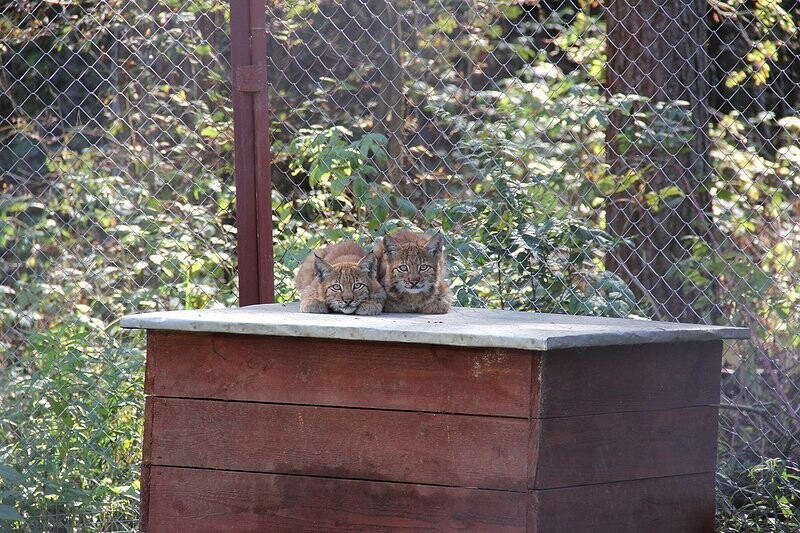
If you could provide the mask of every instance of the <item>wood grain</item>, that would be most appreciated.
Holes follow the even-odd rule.
[[[307,477],[160,467],[152,467],[152,489],[150,521],[142,527],[150,533],[184,531],[200,532],[277,531],[305,532],[310,531],[338,532],[381,531],[470,531],[525,532],[527,494],[523,493]]]
[[[539,533],[558,533],[566,531],[632,533],[660,533],[664,532],[685,533],[713,533],[715,523],[714,472],[700,474],[546,490],[537,490],[530,493],[528,522],[531,526],[530,530]]]
[[[584,349],[557,350],[543,353],[542,388],[537,416],[543,418],[634,411],[642,411],[719,404],[722,341],[679,343],[600,347]]]
[[[342,341],[338,340],[172,332],[150,332],[157,347],[149,352],[149,362],[155,369],[147,383],[146,393],[168,397],[209,398],[233,400],[491,415],[527,418],[530,411],[531,353],[522,351],[409,344]]]
[[[145,376],[144,388],[147,395],[153,390],[153,379],[156,372],[156,361],[158,350],[158,344],[159,338],[163,336],[158,331],[148,330],[147,332],[146,353]]]
[[[540,489],[697,473],[714,472],[716,456],[717,407],[706,406],[671,410],[594,415],[540,420],[538,455],[534,478],[530,482],[529,487]]]
[[[143,464],[140,470],[140,489],[139,512],[139,531],[147,531],[145,526],[149,522],[151,486],[150,482],[151,476],[151,466]]]
[[[149,512],[150,484],[150,471],[152,444],[152,439],[153,419],[155,414],[151,402],[146,401],[143,433],[143,440],[142,463],[140,471],[140,499],[139,503],[140,519],[141,523],[146,523]],[[148,350],[151,348],[150,340],[148,337]]]
[[[151,464],[234,470],[434,484],[525,491],[527,483],[528,420],[407,412],[177,399],[150,397],[147,406],[157,414],[153,421]]]
[[[147,398],[142,476],[142,526],[145,531],[390,531],[398,530],[536,531],[714,531],[714,480],[721,341],[531,352],[407,344],[160,331],[148,333],[146,384]]]

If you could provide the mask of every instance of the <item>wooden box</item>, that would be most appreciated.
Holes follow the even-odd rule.
[[[141,492],[141,530],[145,531],[353,531],[430,530],[445,531],[713,531],[715,464],[722,338],[744,337],[745,329],[467,309],[457,309],[447,315],[384,315],[377,317],[299,314],[294,307],[276,304],[238,309],[134,315],[123,319],[123,326],[148,329],[146,384],[147,397]]]

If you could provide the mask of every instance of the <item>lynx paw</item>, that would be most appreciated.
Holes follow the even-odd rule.
[[[300,307],[300,311],[304,313],[328,313],[329,311],[328,307],[324,302],[317,300],[312,300],[308,301],[301,301]]]
[[[360,305],[356,311],[356,314],[361,315],[377,315],[381,313],[382,309],[382,305],[374,303],[370,303],[368,304],[364,304]]]
[[[431,302],[423,306],[419,309],[419,313],[426,314],[444,314],[448,313],[450,307],[450,303],[445,301],[437,301],[435,302]]]

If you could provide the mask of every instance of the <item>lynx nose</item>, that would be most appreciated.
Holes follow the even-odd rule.
[[[349,305],[353,302],[353,298],[342,298],[343,302],[347,305]]]

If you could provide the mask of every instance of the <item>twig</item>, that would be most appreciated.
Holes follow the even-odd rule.
[[[722,403],[718,405],[721,408],[743,411],[748,412],[752,412],[764,415],[773,416],[768,410],[763,408],[740,404],[728,403]]]

